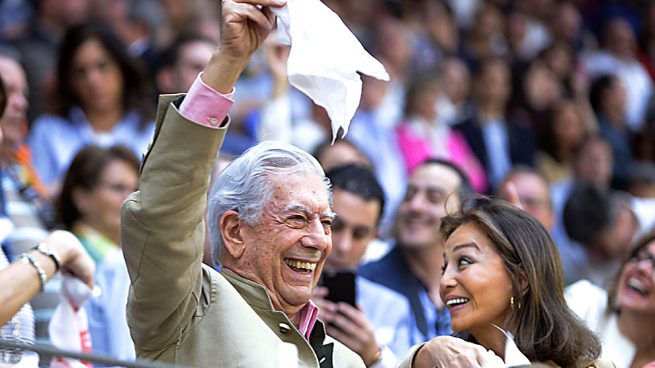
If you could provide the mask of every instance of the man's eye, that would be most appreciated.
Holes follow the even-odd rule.
[[[307,221],[305,217],[301,215],[292,215],[287,218],[287,222],[291,227],[298,228],[305,226]]]
[[[331,219],[326,219],[322,220],[323,225],[328,227],[332,227],[333,223],[333,220]]]

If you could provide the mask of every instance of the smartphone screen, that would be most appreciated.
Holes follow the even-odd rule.
[[[356,306],[356,301],[355,272],[351,270],[341,270],[335,271],[331,270],[327,270],[322,273],[321,285],[326,287],[329,292],[326,299],[336,303],[341,302],[345,302],[353,306]]]

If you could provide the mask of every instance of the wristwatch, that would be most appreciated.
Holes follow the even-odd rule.
[[[56,272],[60,269],[61,265],[61,259],[57,251],[54,249],[49,248],[47,244],[45,242],[41,242],[33,249],[40,253],[51,258],[55,264],[55,272]]]

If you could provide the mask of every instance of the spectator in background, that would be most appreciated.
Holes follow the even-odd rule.
[[[578,106],[573,100],[565,99],[555,104],[546,114],[543,135],[541,136],[542,144],[542,149],[537,153],[536,160],[536,166],[545,177],[549,183],[552,183],[569,179],[572,175],[572,164],[574,153],[574,148],[578,146],[590,131]]]
[[[156,27],[162,24],[163,16],[161,9],[158,4],[158,0],[100,0],[94,2],[95,8],[93,12],[95,21],[103,21],[110,25],[116,32],[127,47],[129,54],[134,58],[141,60],[149,72],[154,71],[159,49],[157,43],[155,31]]]
[[[151,140],[154,129],[152,118],[154,111],[152,94],[145,74],[127,53],[125,47],[111,30],[100,24],[85,24],[70,29],[61,46],[57,70],[57,84],[52,95],[52,113],[39,117],[31,130],[30,145],[33,151],[35,168],[51,194],[57,193],[62,177],[78,150],[89,144],[96,144],[106,147],[115,144],[125,144],[140,158]]]
[[[94,351],[121,359],[135,359],[135,353],[126,320],[125,311],[130,282],[120,246],[120,207],[129,194],[136,190],[139,162],[130,149],[123,146],[114,146],[107,148],[90,145],[80,150],[74,158],[66,174],[57,205],[59,217],[64,228],[74,233],[97,264],[96,280],[103,293],[99,297],[95,297],[85,305],[89,318],[89,325]]]
[[[439,297],[439,283],[443,258],[442,239],[438,231],[441,218],[458,207],[461,201],[473,193],[469,180],[461,170],[449,161],[430,159],[418,166],[410,175],[404,198],[397,211],[394,226],[395,244],[389,253],[379,260],[363,265],[359,273],[373,281],[388,287],[404,295],[410,303],[414,320],[416,324],[413,344],[422,342],[436,336],[451,334],[449,315]]]
[[[45,288],[47,282],[53,278],[59,269],[77,276],[89,286],[93,285],[94,264],[79,242],[71,234],[61,231],[56,231],[45,237],[39,245],[22,253],[19,260],[10,263],[4,248],[0,248],[0,284],[4,287],[0,288],[0,339],[18,343],[33,343],[35,339],[35,317],[29,301]],[[18,100],[25,100],[25,96],[20,96],[25,90],[16,90],[15,83],[22,82],[25,86],[24,75],[16,62],[10,59],[0,59],[0,119],[4,118],[5,107],[9,104],[16,108]],[[4,366],[18,366],[26,368],[35,368],[39,366],[39,357],[35,352],[12,348],[0,347],[0,363]],[[3,201],[0,211],[0,235],[4,242],[13,229],[13,224],[8,217],[6,205]],[[5,88],[5,77],[11,84],[10,91]],[[0,191],[4,198],[5,191]],[[2,138],[2,131],[0,131],[0,141]]]
[[[613,280],[613,284],[609,292],[585,280],[580,281],[568,287],[565,292],[568,306],[601,338],[602,346],[601,358],[611,360],[619,367],[652,367],[655,362],[655,330],[649,327],[655,323],[655,294],[652,287],[655,282],[655,232],[649,232],[637,242],[629,257],[625,259]]]
[[[405,95],[404,120],[396,127],[396,140],[404,159],[407,172],[411,172],[426,159],[431,157],[440,158],[451,161],[463,169],[470,179],[474,188],[478,191],[483,191],[487,188],[486,174],[462,134],[456,130],[451,130],[450,126],[439,121],[437,108],[437,101],[440,91],[439,82],[434,75],[425,73],[416,76],[409,85]]]
[[[312,154],[321,165],[326,172],[338,167],[353,164],[373,170],[373,167],[371,162],[364,153],[357,148],[353,143],[346,139],[338,139],[333,143],[330,141],[325,141],[318,145]]]
[[[633,29],[627,21],[620,17],[614,17],[604,23],[602,42],[600,51],[591,54],[585,58],[585,65],[590,74],[596,78],[609,73],[616,74],[623,86],[630,86],[623,92],[625,107],[621,119],[632,131],[640,132],[645,122],[647,108],[653,93],[653,83],[645,69],[636,58],[637,46]]]
[[[55,227],[55,213],[46,191],[35,172],[31,163],[31,152],[25,142],[27,132],[28,90],[25,73],[18,61],[18,54],[7,48],[0,48],[0,78],[4,83],[8,97],[6,110],[0,120],[2,135],[0,142],[0,164],[1,168],[0,193],[2,200],[2,215],[7,217],[11,222],[12,226],[9,232],[4,234],[1,242],[10,260],[33,248],[48,235],[47,230]],[[59,301],[59,283],[52,283],[47,289],[32,300],[32,306],[36,312],[34,326],[36,338],[47,339],[49,317]]]
[[[89,18],[91,0],[38,0],[32,1],[35,13],[26,34],[11,43],[19,50],[22,58],[21,62],[27,73],[29,92],[29,106],[28,119],[30,123],[47,110],[46,102],[48,90],[55,84],[57,55],[63,38],[68,28],[85,22]]]
[[[581,143],[573,148],[572,171],[572,176],[565,180],[551,184],[551,193],[553,206],[555,213],[555,224],[552,230],[552,235],[560,250],[566,280],[578,279],[577,273],[586,263],[586,255],[583,247],[570,239],[563,223],[563,213],[566,202],[570,195],[573,186],[576,181],[589,181],[605,187],[609,188],[611,178],[613,157],[611,147],[605,139],[597,135],[591,135],[584,138]]]
[[[563,221],[566,231],[571,239],[579,243],[585,249],[586,261],[576,269],[576,274],[569,278],[569,282],[585,279],[601,287],[606,287],[612,277],[617,271],[621,261],[629,254],[631,244],[639,228],[639,221],[630,207],[629,198],[596,183],[580,181],[573,186],[563,212]]]
[[[472,70],[477,70],[485,60],[505,57],[507,53],[508,49],[507,41],[505,37],[505,17],[496,4],[490,3],[481,3],[477,8],[473,21],[465,33],[460,52],[465,60]]]
[[[352,306],[344,302],[336,303],[329,301],[329,290],[324,287],[317,287],[312,298],[320,308],[319,317],[328,324],[326,329],[329,334],[360,355],[368,367],[396,367],[396,361],[402,359],[407,353],[411,345],[411,330],[413,326],[409,304],[403,295],[358,275],[355,279],[356,301],[358,306]],[[367,169],[353,165],[334,168],[325,174],[331,181],[333,192],[333,210],[337,216],[332,226],[332,251],[326,262],[324,274],[341,270],[357,270],[370,242],[376,237],[378,225],[384,208],[384,194],[373,173]]]
[[[217,43],[212,39],[199,34],[186,33],[181,35],[166,49],[160,54],[155,74],[156,87],[159,93],[181,93],[188,90],[197,76],[209,62]]]
[[[626,86],[621,79],[613,75],[608,75],[599,76],[592,84],[590,91],[590,99],[592,107],[597,116],[599,131],[600,135],[607,139],[611,145],[614,157],[612,180],[612,186],[618,189],[626,189],[627,172],[632,161],[632,151],[630,146],[630,142],[632,137],[632,132],[625,119],[626,97]]]
[[[481,64],[474,77],[473,96],[473,115],[463,122],[453,127],[463,134],[474,153],[487,172],[488,191],[497,187],[514,164],[525,164],[533,167],[535,154],[537,149],[534,130],[509,119],[506,115],[507,104],[511,91],[511,75],[507,63],[500,59],[488,59]]]
[[[500,186],[498,192],[501,198],[511,202],[514,195],[518,196],[518,199],[524,210],[535,218],[550,232],[553,227],[555,219],[555,215],[551,201],[550,188],[547,181],[538,171],[533,168],[525,166],[515,166],[503,181]]]
[[[438,74],[442,79],[442,92],[437,101],[438,122],[452,126],[468,118],[471,113],[471,108],[469,99],[470,95],[470,85],[471,81],[470,72],[467,65],[461,59],[454,57],[447,57],[441,63],[439,69]]]

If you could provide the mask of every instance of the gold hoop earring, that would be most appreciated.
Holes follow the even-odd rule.
[[[512,309],[514,309],[515,303],[513,295],[511,298],[510,296],[510,305]]]

